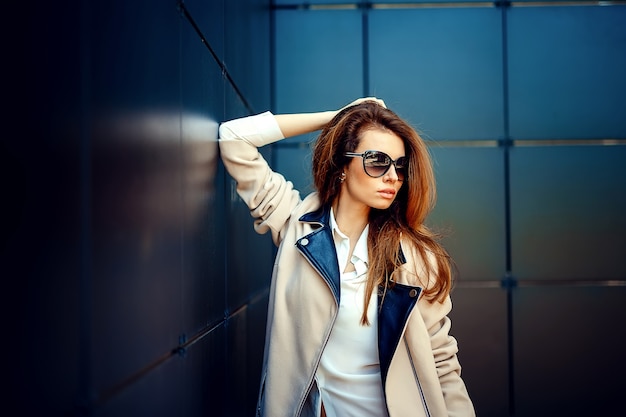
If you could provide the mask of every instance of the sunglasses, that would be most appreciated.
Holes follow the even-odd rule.
[[[365,173],[371,177],[377,178],[386,174],[393,163],[397,175],[400,180],[404,180],[408,169],[408,158],[405,156],[399,157],[398,159],[394,160],[384,152],[372,150],[368,150],[362,153],[346,152],[344,155],[348,157],[361,157],[363,161],[363,166]]]

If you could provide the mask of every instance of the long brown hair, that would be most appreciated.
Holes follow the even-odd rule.
[[[374,102],[367,101],[343,109],[322,130],[314,146],[312,160],[313,180],[322,205],[330,205],[338,196],[341,188],[340,175],[344,168],[351,160],[343,154],[356,150],[363,131],[374,129],[390,131],[402,139],[409,162],[408,172],[397,196],[389,208],[382,210],[371,208],[369,216],[368,255],[370,263],[365,293],[365,308],[361,320],[361,324],[369,324],[367,317],[367,306],[374,290],[380,286],[386,289],[388,285],[393,285],[392,274],[402,263],[400,251],[400,240],[408,240],[424,260],[426,277],[422,281],[425,296],[432,302],[444,300],[451,288],[451,262],[448,253],[438,242],[438,236],[423,223],[434,206],[436,198],[435,181],[431,158],[425,143],[414,129],[394,112]],[[430,260],[434,256],[436,267]],[[432,273],[435,279],[431,280]]]

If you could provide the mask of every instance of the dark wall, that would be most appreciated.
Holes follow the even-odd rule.
[[[4,198],[2,246],[3,280],[8,283],[4,304],[7,335],[3,343],[10,357],[6,407],[14,415],[179,416],[248,416],[253,414],[260,375],[267,293],[273,253],[268,237],[254,234],[248,211],[233,192],[233,184],[218,159],[217,128],[220,121],[270,108],[270,0],[195,0],[33,2],[8,8],[6,18],[15,21],[15,28],[3,35],[7,62],[5,136],[2,141]]]

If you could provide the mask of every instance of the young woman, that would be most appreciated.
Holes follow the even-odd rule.
[[[226,168],[236,181],[238,193],[250,208],[257,233],[271,232],[278,249],[271,284],[263,370],[257,415],[271,417],[333,417],[474,416],[474,408],[460,374],[456,341],[449,333],[451,275],[449,257],[423,223],[435,200],[434,176],[427,148],[415,130],[376,98],[360,98],[338,111],[276,115],[269,112],[225,122],[220,127],[220,150]],[[312,167],[316,191],[302,199],[289,181],[271,169],[256,149],[284,138],[321,130],[314,147]]]

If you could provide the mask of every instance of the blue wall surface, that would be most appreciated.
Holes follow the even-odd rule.
[[[438,182],[438,204],[427,222],[444,236],[444,243],[459,267],[453,292],[452,331],[459,341],[463,375],[479,416],[613,416],[625,413],[620,398],[626,366],[620,358],[626,344],[622,330],[626,315],[626,268],[626,99],[626,2],[557,2],[405,1],[277,0],[275,6],[275,74],[274,105],[278,112],[310,111],[338,107],[359,96],[379,96],[391,108],[411,122],[429,143]],[[310,191],[310,145],[315,135],[305,135],[290,142],[280,142],[274,147],[275,166],[302,190]]]
[[[452,332],[459,341],[463,375],[479,416],[611,416],[623,414],[624,336],[626,289],[626,100],[626,4],[622,2],[464,2],[241,0],[76,0],[64,2],[35,1],[6,3],[3,24],[5,133],[1,142],[3,207],[2,260],[5,383],[3,412],[12,416],[253,416],[260,377],[268,288],[274,253],[269,237],[254,233],[249,212],[240,200],[218,157],[217,130],[220,121],[264,111],[294,112],[336,109],[361,96],[375,95],[416,126],[428,142],[435,164],[440,200],[428,223],[441,232],[459,270],[453,293]],[[264,148],[263,155],[304,193],[311,191],[310,150],[312,134]]]

